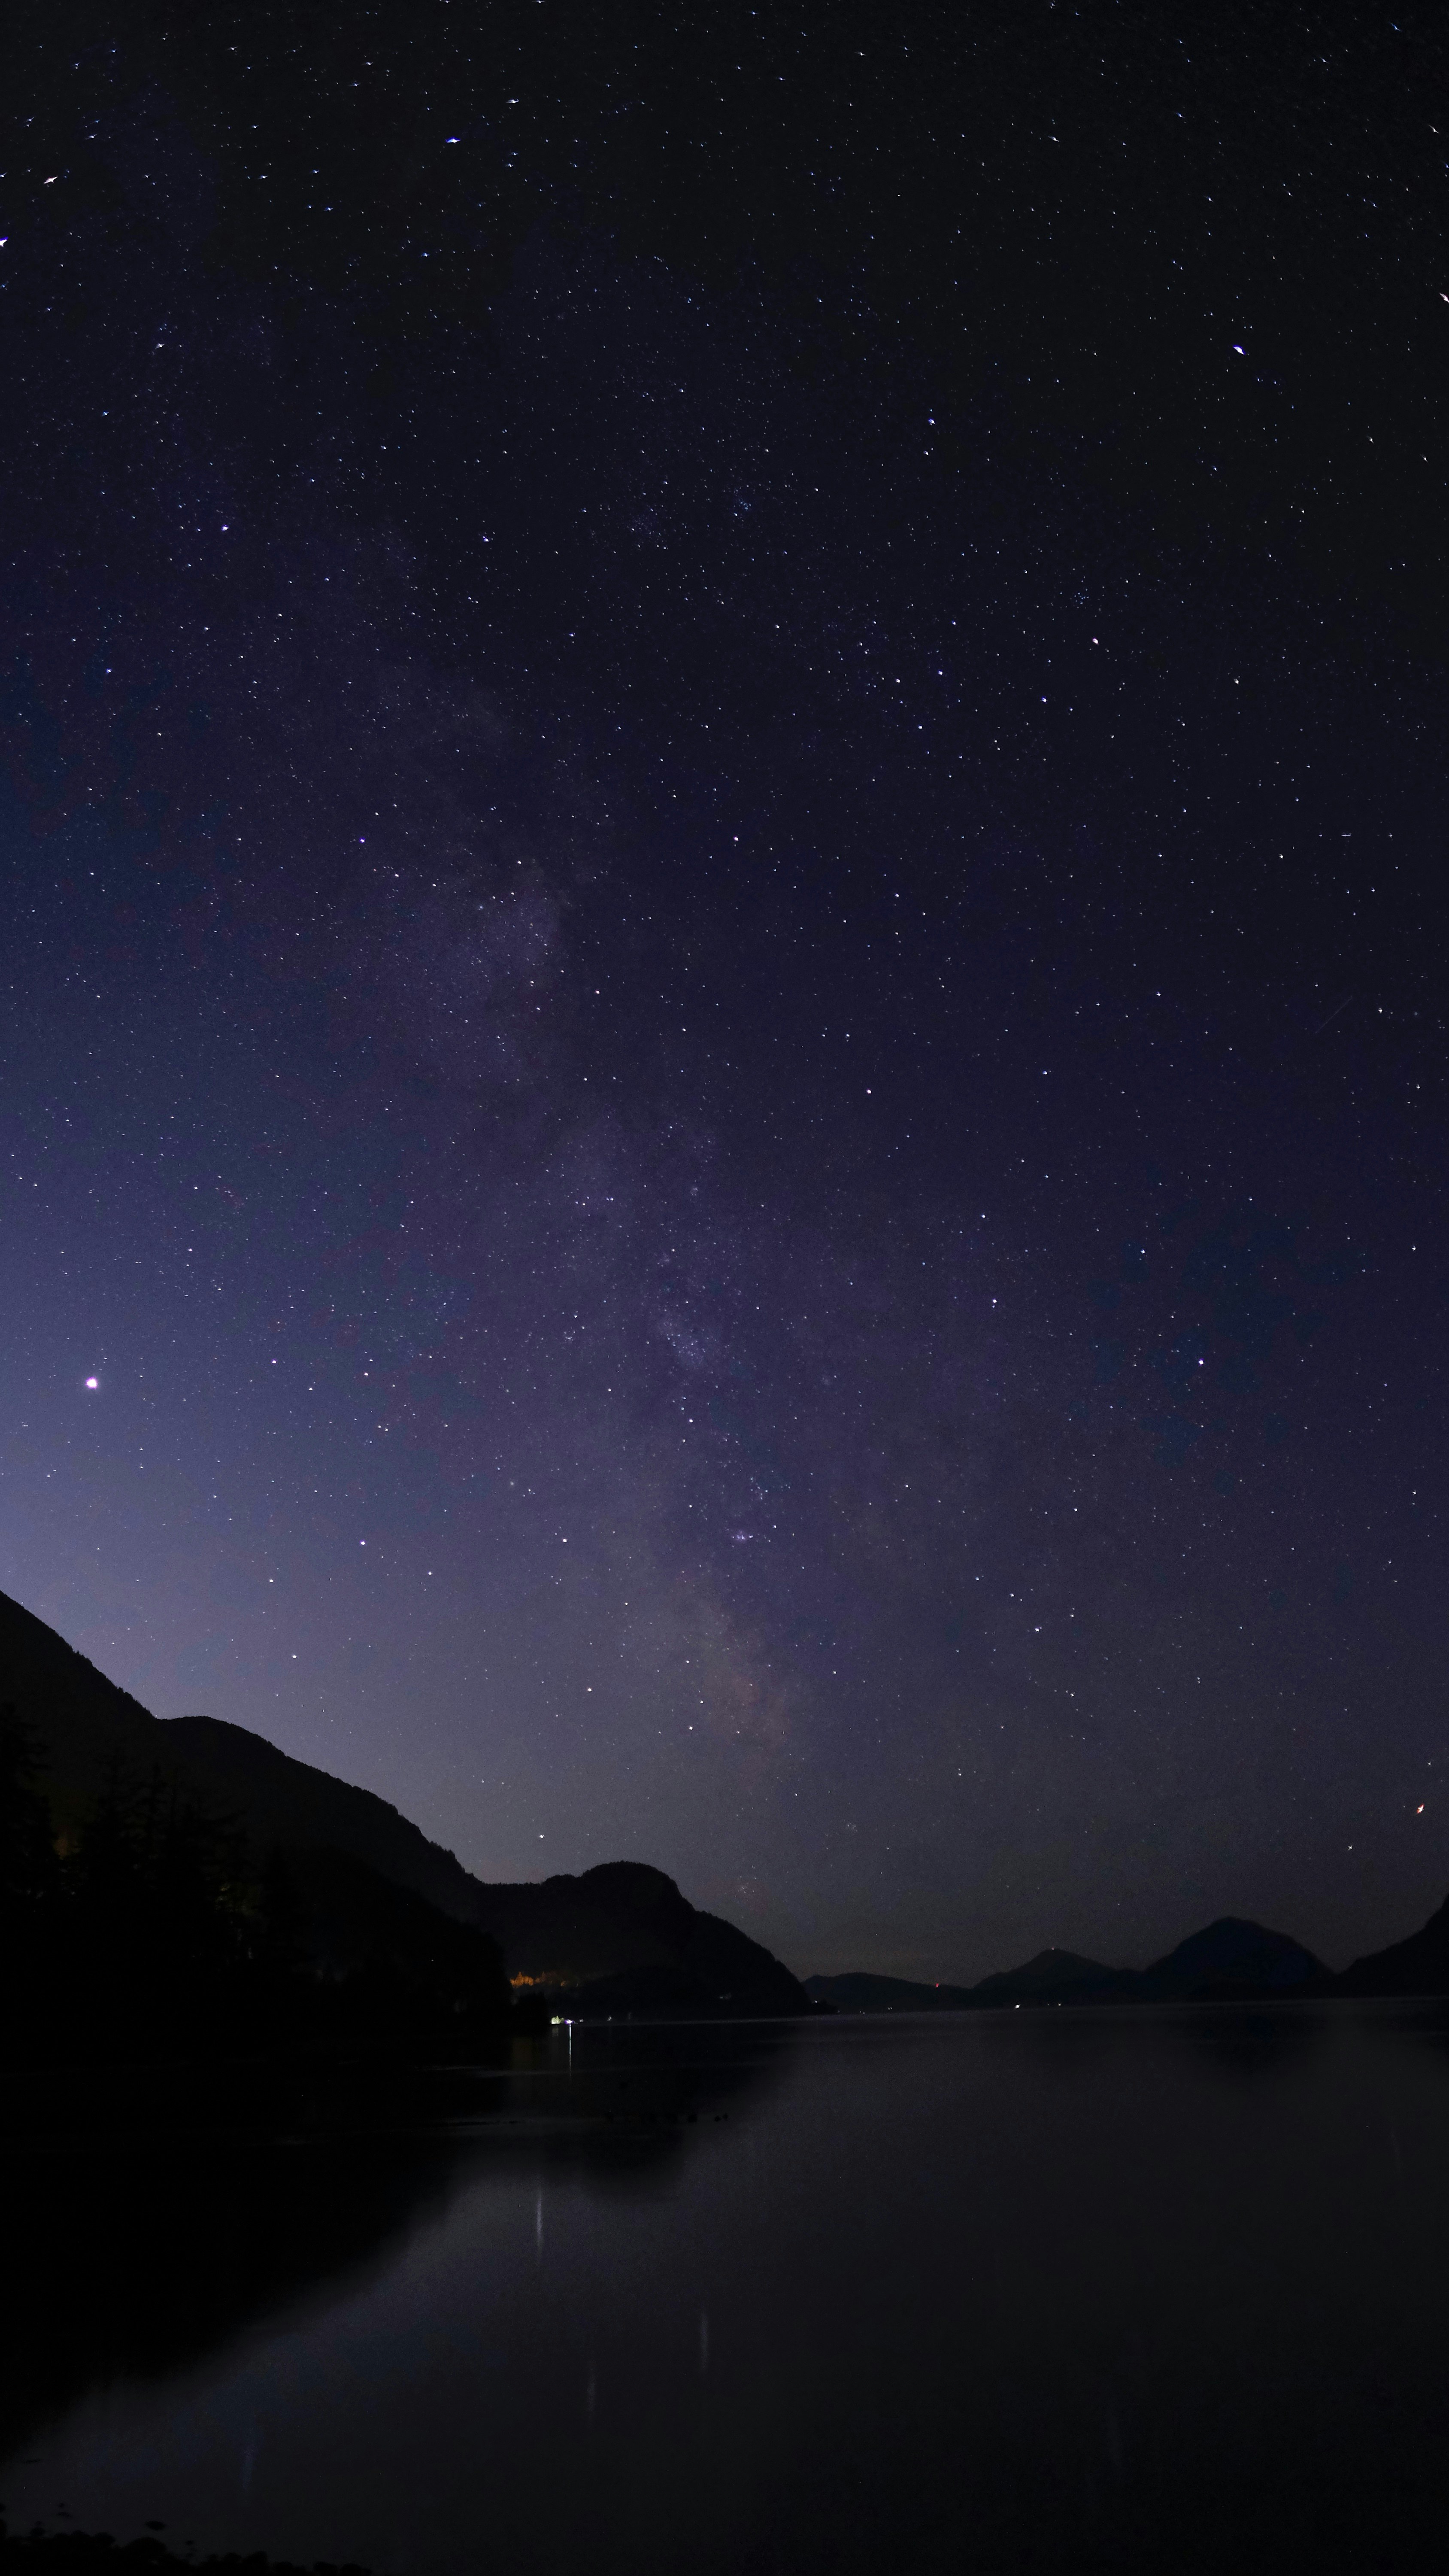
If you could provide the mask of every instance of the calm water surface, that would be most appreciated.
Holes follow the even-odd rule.
[[[39,2520],[130,2535],[159,2520],[173,2544],[363,2562],[389,2576],[831,2570],[1409,2570],[1443,2564],[1449,2530],[1449,2022],[1442,2008],[1321,2006],[1150,2014],[1062,2012],[558,2034],[496,2087],[496,2114],[443,2137],[65,2158],[7,2180],[11,2253],[58,2226],[83,2250],[21,2320],[35,2369],[0,2481],[12,2529]]]

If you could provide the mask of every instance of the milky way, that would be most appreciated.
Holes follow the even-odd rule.
[[[938,13],[795,32],[702,18],[687,63],[652,20],[626,63],[562,10],[499,17],[486,47],[424,8],[301,41],[268,20],[84,45],[60,19],[29,58],[35,115],[6,197],[6,746],[0,1581],[162,1715],[205,1708],[382,1792],[490,1877],[648,1857],[808,1970],[977,1975],[1050,1941],[1135,1961],[1224,1910],[1280,1922],[1334,1960],[1405,1931],[1444,1895],[1443,1428],[1442,502],[1425,471],[1442,396],[1442,146],[1414,103],[1429,54],[1356,24],[1335,46],[1259,30],[1256,70],[1100,11],[1057,40],[1008,11],[967,39]]]

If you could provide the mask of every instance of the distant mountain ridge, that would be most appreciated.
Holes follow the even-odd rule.
[[[692,1906],[666,1874],[643,1863],[617,1862],[535,1883],[493,1885],[479,1880],[383,1798],[300,1761],[240,1725],[199,1715],[160,1721],[21,1605],[0,1593],[0,1704],[13,1703],[45,1749],[45,1792],[61,1833],[73,1833],[118,1761],[143,1779],[158,1769],[212,1814],[234,1817],[244,1829],[259,1871],[273,1851],[306,1861],[303,1877],[334,1892],[344,1884],[317,1856],[341,1854],[454,1921],[478,1926],[500,1943],[508,1976],[590,2012],[798,2014],[813,2008],[798,1980],[773,1955],[729,1922]]]
[[[308,1856],[306,1874],[316,1885],[341,1883],[322,1855],[339,1854],[457,1923],[478,1926],[500,1943],[508,1976],[583,2011],[656,2014],[935,2011],[1017,2006],[1254,1998],[1449,1994],[1449,1899],[1419,1931],[1335,1974],[1293,1938],[1241,1918],[1221,1917],[1142,1971],[1123,1970],[1055,1948],[968,1987],[853,1973],[797,1979],[778,1959],[728,1921],[693,1907],[667,1875],[644,1863],[621,1861],[537,1882],[491,1884],[479,1880],[383,1798],[293,1758],[247,1729],[203,1715],[161,1721],[22,1606],[0,1592],[0,1705],[12,1702],[46,1748],[46,1793],[61,1834],[72,1834],[117,1760],[143,1778],[157,1768],[213,1813],[242,1823],[260,1867],[272,1851]]]
[[[1230,2001],[1296,1996],[1301,1998],[1449,1994],[1449,1903],[1448,1899],[1425,1927],[1405,1940],[1357,1961],[1337,1976],[1295,1939],[1242,1918],[1221,1917],[1143,1971],[1116,1969],[1062,1950],[1048,1949],[1016,1969],[992,1974],[970,1987],[909,1981],[854,1972],[805,1978],[805,1989],[815,2002],[839,2012],[956,2011],[1036,2005]]]

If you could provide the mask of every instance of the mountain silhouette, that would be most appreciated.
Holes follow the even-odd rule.
[[[1449,1901],[1417,1932],[1335,1975],[1294,1938],[1243,1918],[1220,1917],[1142,1971],[1121,1970],[1056,1947],[967,1987],[851,1972],[799,1981],[768,1951],[724,1919],[695,1908],[661,1870],[625,1860],[535,1882],[484,1883],[380,1796],[298,1760],[241,1726],[199,1714],[162,1722],[22,1606],[0,1592],[0,1707],[12,1703],[43,1749],[43,1788],[63,1842],[72,1839],[120,1763],[133,1778],[162,1777],[208,1813],[243,1830],[257,1875],[279,1854],[305,1902],[312,1961],[332,1974],[353,1972],[366,1955],[397,1978],[446,1972],[447,1928],[429,1925],[428,1910],[497,1942],[511,1983],[557,2011],[647,2016],[790,2014],[822,2007],[847,2012],[964,2010],[1018,2005],[1449,1993]]]
[[[849,1972],[834,1976],[811,1976],[804,1981],[806,1993],[816,2002],[838,2012],[931,2011],[955,2011],[969,2006],[975,2000],[971,1988],[925,1983],[865,1972]]]
[[[807,1977],[804,1988],[814,2001],[842,2012],[966,2010],[1033,2004],[1235,2000],[1266,1996],[1449,1991],[1449,1909],[1447,1905],[1423,1933],[1336,1979],[1312,1953],[1290,1937],[1244,1919],[1222,1916],[1143,1971],[1116,1969],[1062,1949],[1048,1948],[1018,1968],[989,1975],[973,1986],[930,1985],[857,1973]],[[1383,1962],[1395,1963],[1392,1973],[1432,1976],[1427,1984],[1372,1982]]]
[[[975,2004],[1100,2000],[1131,1990],[1131,1973],[1113,1969],[1077,1954],[1054,1947],[1040,1952],[1021,1967],[986,1977],[971,1992]]]
[[[357,1961],[364,1950],[394,1964],[446,1958],[445,1927],[430,1933],[424,1915],[387,1897],[397,1890],[499,1944],[510,1981],[575,2012],[732,2015],[800,2013],[811,2009],[803,1987],[771,1953],[725,1920],[694,1908],[663,1871],[627,1860],[537,1882],[495,1885],[480,1881],[383,1798],[298,1760],[241,1726],[199,1714],[161,1721],[18,1603],[0,1593],[0,1706],[11,1703],[42,1748],[42,1786],[62,1838],[73,1837],[121,1763],[136,1780],[160,1775],[209,1815],[233,1821],[244,1833],[256,1876],[279,1854],[308,1905],[308,1945],[319,1961]]]
[[[239,1725],[200,1714],[155,1721],[160,1746],[151,1758],[180,1766],[222,1810],[244,1819],[248,1835],[258,1848],[332,1848],[346,1853],[460,1921],[476,1921],[477,1883],[449,1850],[433,1842],[385,1799],[291,1756]]]
[[[1135,1990],[1134,1976],[1062,1949],[1048,1948],[1016,1969],[993,1973],[972,1986],[922,1983],[855,1972],[806,1978],[804,1987],[813,2000],[841,2012],[914,2011],[958,2011],[1028,2003],[1110,2000]]]
[[[526,1960],[531,1975],[572,1992],[594,2010],[682,2009],[691,1998],[713,2010],[799,2013],[810,2008],[804,1988],[773,1956],[726,1920],[693,1907],[666,1874],[644,1863],[618,1862],[598,1865],[576,1877],[561,1874],[538,1883],[490,1884],[475,1882],[475,1921],[498,1941],[514,1975]]]
[[[1329,1976],[1322,1963],[1295,1940],[1247,1920],[1224,1916],[1182,1942],[1170,1953],[1141,1973],[1136,1988],[1146,1999],[1209,1998],[1231,1994],[1284,1994],[1314,1986]]]
[[[1449,1994],[1449,1899],[1419,1931],[1380,1951],[1355,1960],[1335,1982],[1335,1990],[1350,1995],[1414,1995]]]

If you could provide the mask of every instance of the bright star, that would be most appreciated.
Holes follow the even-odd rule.
[[[99,1382],[97,1377],[91,1376],[86,1379],[85,1384],[87,1390],[94,1391],[98,1389]]]

